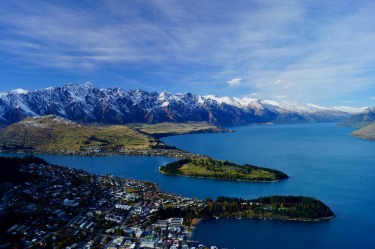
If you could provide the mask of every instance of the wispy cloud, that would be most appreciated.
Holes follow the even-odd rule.
[[[234,78],[231,80],[227,81],[227,83],[231,86],[236,86],[240,85],[242,79],[240,78]]]
[[[52,69],[79,72],[83,71],[104,72],[112,69],[109,81],[122,77],[129,81],[140,82],[146,73],[153,81],[148,87],[175,87],[171,90],[224,95],[241,95],[245,92],[255,92],[260,96],[269,99],[286,96],[293,101],[316,102],[337,98],[345,99],[352,92],[366,92],[375,83],[375,21],[372,11],[375,7],[375,3],[362,1],[343,3],[316,1],[264,1],[258,0],[240,1],[236,4],[226,1],[177,1],[167,0],[141,1],[62,1],[57,2],[35,1],[5,1],[0,10],[0,55],[7,59],[0,62],[32,69]],[[234,87],[229,90],[222,82]]]
[[[370,97],[371,100],[375,100],[375,95],[374,97]]]

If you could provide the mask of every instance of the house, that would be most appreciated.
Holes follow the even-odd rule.
[[[178,227],[183,225],[183,218],[171,218],[169,219],[168,220],[168,221],[171,226]]]
[[[64,199],[63,204],[64,206],[73,207],[77,207],[79,204],[80,203],[76,200],[74,200]]]

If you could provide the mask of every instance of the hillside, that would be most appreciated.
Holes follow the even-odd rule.
[[[164,122],[166,123],[152,124],[130,124],[129,126],[134,129],[140,132],[150,135],[155,138],[159,138],[172,135],[190,134],[195,133],[209,133],[216,132],[214,133],[228,132],[232,131],[213,125],[209,124],[206,122],[194,122],[180,123]]]
[[[247,165],[240,165],[227,161],[217,160],[210,158],[200,158],[198,159],[185,159],[170,163],[160,168],[160,171],[165,174],[177,175],[193,177],[214,178],[214,179],[250,181],[275,181],[289,178],[286,174],[280,171],[246,164]]]
[[[130,127],[117,125],[101,127],[99,126],[92,126],[80,125],[66,119],[56,116],[51,115],[42,117],[30,117],[25,119],[18,123],[13,124],[0,131],[0,148],[4,151],[37,152],[45,153],[88,152],[95,152],[104,151],[109,152],[116,151],[123,148],[134,149],[144,149],[156,144],[157,142],[154,138],[138,132]]]
[[[353,135],[364,139],[371,140],[375,140],[375,122],[373,122],[373,123],[351,133],[351,135]]]
[[[362,128],[375,122],[375,107],[372,107],[368,108],[362,112],[354,115],[349,118],[344,120],[337,125],[344,126],[345,126],[357,128]]]

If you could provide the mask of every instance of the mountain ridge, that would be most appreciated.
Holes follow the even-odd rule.
[[[367,108],[363,111],[348,118],[340,122],[338,125],[343,126],[345,126],[357,128],[362,128],[366,126],[371,125],[374,121],[375,123],[375,107],[370,107],[368,108]]]
[[[342,110],[311,105],[302,105],[291,102],[273,102],[250,98],[217,97],[213,95],[200,96],[191,93],[179,94],[173,94],[166,92],[157,93],[140,90],[125,90],[121,88],[114,88],[98,89],[90,83],[80,84],[71,83],[60,87],[52,87],[31,91],[17,89],[10,92],[0,94],[0,123],[7,124],[18,122],[24,118],[30,116],[57,115],[81,123],[95,123],[117,124],[140,123],[183,122],[191,121],[204,122],[219,125],[242,125],[254,123],[291,123],[337,121],[347,118],[353,114]]]

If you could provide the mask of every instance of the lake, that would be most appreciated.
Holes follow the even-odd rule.
[[[230,248],[375,248],[375,242],[375,194],[375,143],[347,135],[354,129],[343,127],[338,127],[333,123],[317,123],[319,124],[260,125],[232,127],[236,132],[232,133],[204,134],[194,134],[168,137],[161,139],[166,143],[189,151],[239,163],[247,163],[282,170],[291,177],[287,180],[271,183],[255,183],[189,178],[163,175],[158,172],[159,166],[177,160],[166,157],[132,157],[128,156],[92,157],[42,155],[46,160],[61,165],[83,169],[96,174],[110,173],[119,176],[155,182],[164,191],[203,199],[207,197],[228,196],[247,198],[272,195],[303,195],[315,197],[326,203],[338,216],[331,220],[319,222],[298,222],[269,220],[231,219],[210,220],[199,224],[193,235],[193,240],[199,240],[204,244]]]
[[[304,195],[316,197],[330,206],[337,216],[334,220],[313,223],[249,220],[215,220],[199,224],[195,232],[194,238],[206,244],[217,244],[223,247],[236,248],[375,248],[375,141],[368,141],[347,135],[354,129],[343,127],[338,127],[333,123],[321,123],[317,124],[269,125],[260,125],[237,127],[228,127],[236,130],[236,133],[187,135],[163,138],[166,143],[189,151],[208,155],[218,159],[224,159],[240,163],[248,163],[282,170],[290,176],[288,180],[270,184],[246,183],[234,183],[206,182],[208,186],[200,190],[210,196],[224,195],[250,198],[259,196],[279,194],[288,195]],[[211,184],[218,186],[212,189]]]

